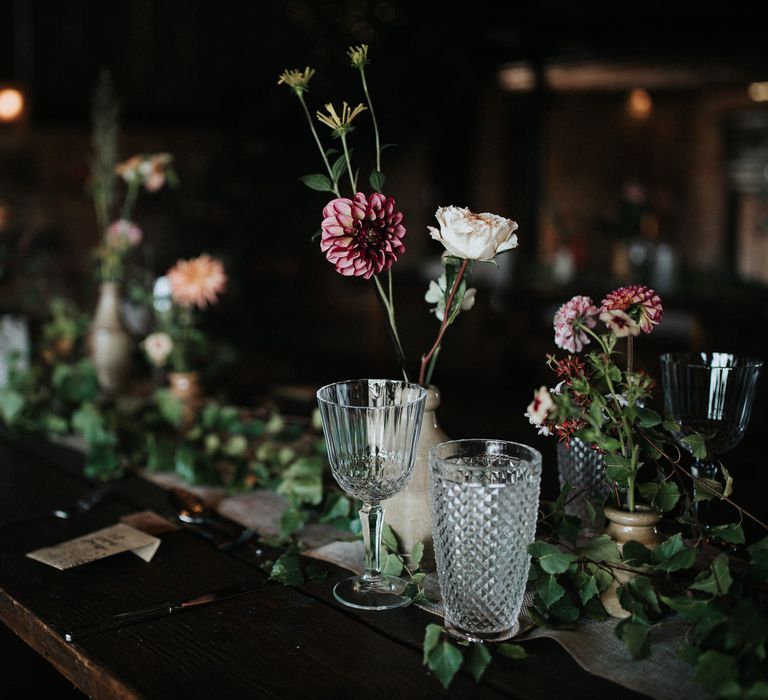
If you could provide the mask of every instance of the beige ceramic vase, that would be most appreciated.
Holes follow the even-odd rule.
[[[417,542],[424,542],[425,550],[421,565],[422,570],[434,569],[434,556],[432,540],[432,526],[429,502],[429,451],[432,446],[449,439],[438,423],[436,413],[440,403],[440,392],[434,385],[429,386],[422,421],[422,425],[413,474],[405,488],[393,498],[383,502],[385,510],[385,522],[389,524],[395,532],[405,553],[409,553]]]
[[[104,393],[110,396],[118,395],[126,386],[130,374],[132,349],[133,342],[130,335],[124,327],[121,314],[121,297],[118,283],[101,283],[99,297],[90,332],[90,352],[100,385]]]
[[[604,512],[608,525],[605,531],[617,544],[621,553],[625,542],[632,541],[637,541],[649,549],[654,549],[662,542],[662,538],[656,530],[656,526],[663,516],[660,512],[638,505],[634,512],[612,507],[605,507]],[[613,568],[615,578],[611,584],[601,595],[601,601],[607,612],[613,617],[622,619],[629,617],[630,613],[621,606],[617,594],[617,589],[631,578],[637,575],[634,571],[627,568]]]
[[[183,416],[180,428],[185,429],[191,426],[195,419],[202,403],[203,392],[201,386],[199,372],[169,372],[168,375],[170,393],[181,402],[183,409]]]

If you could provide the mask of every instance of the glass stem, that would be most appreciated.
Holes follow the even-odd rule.
[[[379,503],[371,504],[365,502],[359,512],[365,548],[365,570],[362,576],[363,581],[374,581],[381,578],[381,538],[383,523],[384,510]]]

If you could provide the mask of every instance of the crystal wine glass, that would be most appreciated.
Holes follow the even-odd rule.
[[[696,431],[704,438],[707,452],[707,459],[695,459],[692,471],[693,477],[712,479],[717,475],[717,456],[735,447],[743,437],[748,424],[762,361],[751,357],[720,352],[700,353],[668,353],[661,356],[662,380],[666,412],[681,426],[681,431],[673,435],[680,447],[692,453],[692,447],[682,440]]]
[[[346,493],[362,501],[363,505],[359,512],[365,546],[365,570],[362,575],[345,579],[334,587],[334,597],[342,603],[357,609],[382,610],[400,607],[408,604],[411,600],[403,595],[406,583],[401,578],[381,574],[380,550],[384,511],[381,501],[392,497],[404,488],[413,471],[424,405],[427,392],[421,386],[400,381],[377,379],[360,379],[340,382],[323,387],[317,393],[330,464],[336,481]]]

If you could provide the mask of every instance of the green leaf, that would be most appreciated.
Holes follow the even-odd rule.
[[[750,573],[759,580],[765,581],[768,580],[768,536],[747,547],[751,560],[750,569]]]
[[[617,562],[621,560],[621,556],[616,542],[607,534],[602,534],[588,541],[584,546],[577,549],[578,553],[582,556],[598,562]]]
[[[479,683],[486,669],[491,662],[492,658],[491,654],[487,647],[483,644],[477,643],[470,644],[469,652],[466,659],[466,667],[472,675],[476,683]]]
[[[190,483],[198,483],[199,481],[196,462],[197,458],[197,453],[193,446],[188,444],[180,444],[177,448],[175,453],[174,466],[175,471],[186,481]]]
[[[643,428],[647,428],[656,426],[662,423],[662,418],[657,412],[647,408],[641,407],[636,407],[637,419],[638,424]]]
[[[320,518],[320,522],[325,523],[332,522],[339,518],[349,518],[351,514],[351,503],[350,499],[340,493],[333,492],[328,496],[324,512]]]
[[[322,459],[316,456],[299,457],[283,472],[282,479],[277,488],[277,492],[285,496],[295,503],[307,503],[313,505],[319,505],[322,501],[323,492],[322,477],[324,465]]]
[[[0,390],[0,412],[3,418],[10,426],[21,413],[26,403],[26,401],[22,394],[10,388],[4,388]]]
[[[680,432],[681,428],[680,424],[670,420],[665,420],[662,425],[662,426],[667,432],[675,434]]]
[[[690,596],[668,597],[660,594],[660,600],[685,619],[693,621],[697,621],[703,619],[711,613],[711,609],[707,601],[697,599]]]
[[[633,620],[633,618],[627,618],[618,624],[615,631],[616,636],[623,641],[632,657],[637,660],[648,657],[650,652],[648,641],[648,635],[651,628],[647,625]]]
[[[232,435],[224,445],[223,450],[226,455],[230,457],[237,458],[245,456],[248,448],[248,442],[244,435]]]
[[[554,575],[550,575],[539,580],[536,585],[536,591],[544,606],[548,609],[552,607],[557,601],[561,599],[565,592],[564,588],[558,583]]]
[[[428,625],[425,637],[424,648],[425,661],[427,666],[436,676],[444,688],[448,688],[453,678],[460,667],[463,659],[461,652],[447,640],[441,638],[442,629],[435,625]],[[437,627],[438,632],[436,641],[430,637],[432,627]],[[427,652],[428,641],[430,646]]]
[[[629,566],[637,567],[646,564],[650,564],[652,560],[651,550],[650,550],[640,543],[632,540],[630,540],[623,545],[622,552],[623,561]]]
[[[633,468],[630,459],[618,454],[608,454],[604,456],[606,478],[610,482],[616,481],[621,487],[628,487],[628,480],[635,475],[637,470]]]
[[[593,574],[590,576],[586,577],[586,582],[579,589],[579,595],[582,605],[586,604],[588,600],[599,594],[599,591],[596,578]]]
[[[671,572],[691,567],[695,564],[696,558],[696,551],[690,548],[686,548],[680,533],[676,533],[652,551],[651,556],[652,562],[657,570]]]
[[[550,618],[558,621],[558,622],[570,624],[578,620],[580,613],[579,609],[574,605],[568,596],[564,596],[550,608]]]
[[[122,467],[120,458],[117,452],[113,446],[109,444],[96,444],[90,448],[85,460],[84,472],[87,477],[92,478],[105,478],[115,476],[120,472]]]
[[[503,656],[517,660],[521,660],[527,658],[528,654],[521,645],[509,643],[502,643],[497,646],[497,652]]]
[[[412,568],[418,568],[423,556],[424,550],[424,546],[423,542],[419,541],[413,547],[410,554],[410,560]]]
[[[704,437],[697,433],[694,433],[681,439],[680,442],[686,446],[693,456],[698,459],[705,459],[707,455],[706,444]]]
[[[743,530],[740,525],[733,523],[710,527],[709,529],[710,533],[726,542],[730,543],[741,544],[745,543],[745,538]]]
[[[305,525],[309,517],[309,513],[301,509],[294,506],[289,506],[282,514],[280,524],[279,539],[284,542],[291,537],[294,533]]]
[[[640,484],[638,488],[642,497],[649,503],[663,512],[667,512],[673,509],[679,500],[680,496],[679,490],[676,483],[669,481],[664,481],[660,483],[651,482]]]
[[[289,552],[281,555],[272,567],[269,578],[285,585],[294,586],[300,585],[304,582],[304,578],[301,572],[299,564],[299,558],[297,554]]]
[[[171,394],[169,390],[165,389],[158,389],[154,395],[155,401],[159,412],[162,418],[172,425],[178,427],[181,425],[184,417],[184,406],[181,400]]]
[[[631,577],[621,588],[620,597],[620,602],[623,608],[634,614],[646,617],[646,609],[651,611],[657,615],[661,613],[658,597],[648,577],[642,576]]]
[[[389,552],[397,553],[399,550],[397,539],[391,527],[385,522],[382,529],[382,539],[381,541],[384,548]]]
[[[385,182],[385,178],[384,174],[377,170],[373,170],[370,175],[369,179],[371,186],[374,190],[378,192],[382,192],[383,186]]]
[[[695,675],[696,680],[708,686],[717,688],[722,686],[728,682],[736,679],[736,659],[732,657],[715,650],[708,650],[700,655],[696,664]]]
[[[593,527],[596,522],[597,513],[592,503],[589,499],[585,498],[584,503],[586,509],[589,522]]]
[[[403,570],[403,563],[399,556],[393,553],[389,553],[382,557],[381,566],[381,571],[383,575],[400,576]]]
[[[347,165],[346,158],[342,153],[333,164],[331,169],[332,179],[334,184],[338,183],[339,180],[347,170]]]
[[[333,186],[330,179],[326,175],[320,174],[309,174],[299,178],[299,180],[309,188],[316,191],[327,192],[333,192]]]
[[[724,595],[730,590],[733,580],[730,574],[728,559],[727,555],[723,553],[719,555],[711,565],[709,574],[703,571],[689,588],[701,591],[717,596]]]
[[[541,541],[534,541],[528,548],[529,553],[538,560],[539,565],[546,573],[553,574],[563,573],[577,558],[574,554],[564,552],[555,546],[549,543]]]
[[[423,665],[427,665],[429,653],[438,645],[443,629],[440,625],[434,624],[428,624],[425,630],[425,635],[423,643]]]
[[[102,445],[115,445],[117,441],[116,437],[112,432],[107,429],[104,418],[95,405],[91,403],[84,404],[73,414],[72,421],[73,428],[80,433],[85,441],[91,446]]]
[[[174,465],[175,445],[172,441],[158,437],[152,433],[148,433],[146,445],[147,449],[147,461],[146,468],[150,471],[169,471],[173,469]]]
[[[609,587],[613,580],[611,573],[601,566],[594,564],[588,564],[587,569],[590,573],[595,578],[599,591],[603,591]]]

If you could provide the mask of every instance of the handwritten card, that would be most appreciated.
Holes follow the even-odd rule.
[[[29,552],[26,556],[61,570],[64,570],[120,553],[130,551],[147,562],[151,561],[160,544],[160,540],[123,523],[115,525],[63,543]]]

